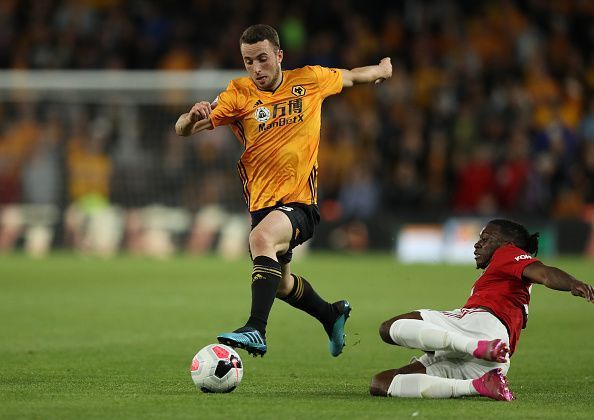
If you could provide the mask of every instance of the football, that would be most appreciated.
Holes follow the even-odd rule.
[[[238,386],[242,379],[243,373],[243,364],[237,352],[231,347],[221,344],[209,344],[203,348],[194,356],[190,367],[190,371],[192,379],[197,388],[203,392],[208,393],[226,393],[231,392]]]

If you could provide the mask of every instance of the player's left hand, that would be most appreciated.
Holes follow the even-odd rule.
[[[591,285],[582,282],[578,282],[572,286],[571,291],[572,295],[577,296],[583,297],[588,301],[594,303],[594,287]]]
[[[380,61],[379,65],[378,65],[382,73],[382,76],[375,80],[374,84],[379,84],[383,82],[392,76],[392,69],[391,58],[389,57],[385,57]]]

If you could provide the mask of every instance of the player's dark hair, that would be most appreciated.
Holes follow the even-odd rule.
[[[240,44],[254,44],[261,41],[267,40],[271,43],[275,50],[280,49],[280,42],[278,34],[276,30],[272,27],[268,25],[264,24],[256,24],[247,28],[243,33],[240,38]]]
[[[489,224],[497,225],[500,229],[500,231],[506,240],[512,243],[519,248],[533,255],[538,254],[538,243],[539,233],[529,234],[528,230],[521,224],[505,219],[494,219],[489,222]]]

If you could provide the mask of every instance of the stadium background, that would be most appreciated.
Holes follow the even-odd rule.
[[[242,150],[228,129],[215,130],[189,139],[174,136],[174,120],[197,99],[213,99],[242,65],[237,38],[248,24],[262,21],[278,28],[285,53],[284,69],[310,64],[347,68],[376,63],[383,55],[392,57],[394,77],[379,87],[360,86],[325,101],[320,152],[319,198],[323,221],[312,247],[355,250],[394,249],[398,233],[412,229],[413,238],[426,238],[428,223],[439,238],[441,226],[455,226],[453,234],[473,238],[480,219],[506,215],[543,231],[548,252],[594,255],[592,232],[594,209],[594,3],[587,1],[476,1],[328,2],[321,6],[316,1],[284,2],[206,1],[175,2],[103,0],[69,1],[4,1],[0,6],[0,252],[23,249],[36,256],[61,247],[104,256],[120,252],[166,256],[175,252],[202,253],[216,249],[230,256],[245,255],[246,215],[235,164]]]
[[[399,256],[416,260],[427,254],[449,261],[473,256],[468,251],[484,218],[506,214],[542,231],[544,250],[583,254],[591,242],[594,111],[593,8],[591,1],[327,1],[213,1],[159,2],[108,0],[0,0],[0,361],[0,419],[34,418],[85,419],[239,418],[243,419],[368,418],[501,419],[552,418],[590,419],[594,408],[591,305],[568,294],[534,286],[528,324],[508,377],[518,400],[504,405],[481,398],[443,400],[379,399],[368,396],[369,379],[377,371],[406,364],[418,352],[383,345],[376,327],[388,317],[422,307],[451,309],[463,303],[478,273],[473,264],[404,264],[392,258],[397,238]],[[324,220],[311,248],[378,251],[352,256],[345,252],[312,252],[305,261],[294,260],[293,269],[310,279],[322,296],[332,300],[348,298],[354,309],[347,325],[347,347],[339,359],[329,358],[325,332],[305,315],[280,302],[275,303],[268,325],[268,353],[263,360],[241,354],[245,367],[243,382],[231,395],[198,394],[187,373],[192,356],[219,333],[240,324],[249,310],[249,281],[251,269],[246,251],[247,218],[234,165],[242,149],[226,128],[183,139],[173,135],[173,122],[198,98],[213,98],[242,67],[236,42],[243,27],[262,21],[279,27],[288,67],[314,63],[350,67],[373,63],[386,54],[392,57],[394,77],[380,87],[358,86],[325,102],[320,161],[320,197]],[[544,261],[591,283],[593,262],[582,255],[554,257],[544,254]]]

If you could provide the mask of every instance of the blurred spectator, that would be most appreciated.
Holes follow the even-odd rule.
[[[384,201],[386,210],[390,212],[394,212],[413,211],[419,207],[424,192],[417,167],[414,162],[409,158],[401,158],[392,168],[388,175],[388,178],[383,190]]]
[[[594,96],[591,97],[586,111],[583,119],[579,127],[579,133],[583,141],[587,143],[594,144]]]
[[[584,175],[584,191],[583,195],[586,202],[594,206],[594,142],[589,142],[584,145],[584,149],[583,158],[585,168]]]
[[[166,144],[164,153],[159,162],[154,186],[159,190],[155,197],[155,201],[170,206],[180,206],[184,204],[183,197],[186,179],[189,168],[188,149],[187,139],[181,138],[171,130],[167,135],[165,140]]]
[[[115,140],[110,156],[113,160],[113,178],[118,180],[112,184],[111,199],[115,202],[128,208],[133,207],[138,207],[150,204],[152,199],[158,192],[154,183],[147,181],[153,179],[155,162],[159,155],[162,144],[162,140],[152,142],[143,147],[143,129],[142,122],[145,122],[146,130],[153,123],[149,109],[145,110],[146,119],[142,119],[140,115],[142,111],[139,107],[134,105],[125,104],[118,107],[115,119],[113,136]],[[104,121],[110,121],[109,117],[104,113]],[[152,150],[147,147],[152,145]]]
[[[555,161],[551,155],[547,153],[542,153],[532,157],[532,164],[527,175],[526,181],[520,204],[521,208],[525,213],[542,217],[548,215],[553,204],[554,194],[551,187],[554,179],[556,170]]]
[[[451,0],[379,2],[330,1],[321,6],[314,0],[304,0],[297,6],[235,0],[225,2],[199,1],[167,4],[146,0],[40,1],[36,2],[0,1],[0,69],[150,69],[175,70],[243,68],[237,42],[242,30],[252,22],[264,22],[279,28],[288,68],[311,64],[348,68],[391,55],[395,71],[382,90],[364,87],[327,100],[319,158],[319,199],[323,216],[338,222],[398,213],[435,215],[452,210],[467,214],[483,214],[497,211],[551,217],[575,217],[594,199],[593,182],[594,107],[593,2],[584,0],[459,2]],[[150,103],[119,98],[117,104],[101,105],[91,99],[74,121],[64,119],[72,105],[59,104],[46,114],[45,104],[19,102],[13,93],[0,99],[0,203],[57,202],[63,208],[72,205],[87,208],[121,206],[127,210],[130,232],[138,225],[142,209],[153,204],[187,208],[196,215],[194,234],[185,239],[194,253],[213,248],[225,217],[244,211],[243,204],[234,198],[234,191],[241,188],[234,167],[242,149],[227,130],[214,130],[195,139],[177,140],[172,133],[172,104]],[[366,240],[358,220],[339,238],[358,238],[346,248],[364,247]],[[207,215],[217,215],[209,225]],[[190,105],[177,103],[181,110]]]
[[[506,146],[504,160],[497,167],[496,178],[497,176],[497,193],[499,205],[502,210],[508,213],[513,214],[519,210],[521,196],[524,192],[526,187],[527,179],[531,169],[531,162],[529,154],[529,142],[521,127],[516,127],[512,133]]]
[[[379,195],[379,191],[378,187],[374,181],[374,175],[371,169],[362,164],[353,167],[348,177],[343,184],[339,194],[339,200],[342,210],[342,214],[344,219],[368,220],[374,216],[378,209]]]
[[[167,52],[163,57],[160,62],[159,68],[163,70],[193,70],[197,64],[192,54],[190,47],[182,44],[183,45],[175,45],[170,49]]]
[[[99,117],[91,121],[86,109],[79,108],[73,114],[73,130],[67,145],[68,186],[70,205],[67,210],[65,218],[66,240],[75,249],[86,253],[97,254],[101,256],[111,256],[117,249],[121,233],[119,212],[110,206],[110,183],[112,172],[112,163],[105,150],[109,128],[104,120]]]
[[[23,201],[27,203],[60,205],[62,201],[63,173],[63,164],[62,160],[64,131],[64,124],[56,108],[50,108],[47,113],[46,121],[39,131],[39,136],[28,160],[24,165],[22,181],[23,185]]]
[[[72,134],[67,143],[67,156],[69,197],[70,201],[76,202],[90,196],[96,196],[103,201],[109,201],[110,193],[110,180],[112,169],[111,161],[105,150],[108,132],[108,128],[104,127],[104,122],[100,118],[89,122],[89,115],[82,109],[74,117]]]
[[[40,128],[36,118],[34,105],[30,102],[17,103],[16,114],[13,119],[6,118],[4,124],[4,132],[0,134],[0,204],[15,203],[19,202],[23,199],[21,190],[22,182],[22,174],[23,166],[30,156],[39,138]]]
[[[486,145],[482,145],[476,147],[472,156],[461,167],[458,173],[453,202],[453,207],[455,211],[465,214],[475,214],[488,215],[493,214],[498,210],[496,196],[496,190],[495,173],[494,168],[490,159],[492,152],[490,147]]]
[[[429,149],[427,153],[426,174],[426,188],[424,195],[425,206],[433,209],[437,211],[444,209],[446,207],[448,199],[448,146],[446,133],[440,130],[434,130],[431,134],[429,140]]]

